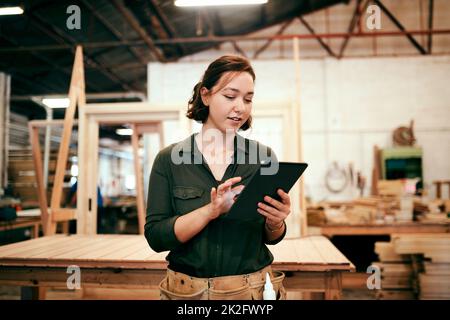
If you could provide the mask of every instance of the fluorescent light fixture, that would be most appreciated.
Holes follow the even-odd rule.
[[[249,5],[264,4],[268,2],[268,0],[176,0],[175,2],[175,6],[182,7],[205,6],[216,6],[237,5]]]
[[[132,129],[122,128],[118,129],[116,129],[116,134],[124,136],[128,136],[132,135],[133,131]]]
[[[17,7],[0,7],[0,15],[14,15],[23,14],[24,11],[23,10],[21,7],[15,6]]]
[[[43,104],[50,108],[68,108],[69,106],[70,100],[67,98],[43,98],[42,101]]]

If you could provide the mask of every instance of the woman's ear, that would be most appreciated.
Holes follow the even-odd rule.
[[[202,87],[200,90],[200,93],[202,101],[205,106],[209,106],[209,91],[206,87]]]

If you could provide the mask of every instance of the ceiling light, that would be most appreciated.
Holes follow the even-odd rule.
[[[47,107],[52,108],[68,108],[69,106],[70,100],[67,98],[44,98],[43,100],[42,98],[42,103],[46,105]]]
[[[24,11],[23,10],[21,7],[15,6],[17,7],[0,7],[0,15],[14,15],[23,14]]]
[[[176,0],[175,2],[175,6],[181,7],[204,6],[216,6],[237,5],[243,5],[260,4],[264,4],[268,2],[268,0]]]
[[[116,134],[124,136],[128,136],[132,135],[133,131],[132,129],[122,128],[118,129],[116,129]]]

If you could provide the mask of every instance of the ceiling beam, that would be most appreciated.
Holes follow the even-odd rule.
[[[243,49],[238,45],[236,41],[232,41],[231,44],[232,42],[233,47],[235,50],[237,52],[244,57],[248,58],[247,57],[247,56]]]
[[[149,48],[152,54],[156,59],[158,61],[162,62],[166,62],[166,58],[159,51],[155,46],[154,42],[144,29],[142,28],[140,24],[134,16],[124,5],[122,1],[118,0],[112,0],[112,3],[116,8],[122,15],[127,22],[138,34]]]
[[[0,53],[5,52],[26,52],[31,50],[36,51],[44,51],[63,50],[67,50],[73,48],[72,44],[65,43],[65,44],[46,45],[42,45],[24,46],[19,45],[12,47],[4,47],[0,48]],[[92,49],[107,48],[128,47],[143,46],[146,44],[141,40],[136,41],[110,41],[94,42],[78,43],[83,46],[83,49]]]
[[[170,21],[156,2],[155,0],[149,0],[150,5],[152,9],[155,13],[158,19],[159,19],[166,30],[170,38],[179,38],[179,35]],[[179,51],[180,56],[183,56],[187,51],[183,44],[178,44],[177,47]]]
[[[256,36],[248,36],[244,35],[232,36],[197,37],[189,37],[160,40],[153,40],[156,45],[175,45],[181,43],[217,43],[230,41],[245,41],[276,40],[287,40],[297,38],[301,40],[333,38],[335,39],[351,37],[364,37],[371,38],[386,37],[405,36],[405,32],[411,35],[446,35],[450,34],[450,29],[436,29],[432,30],[419,30],[393,31],[369,32],[345,33],[328,33],[306,34],[286,34],[278,35]],[[13,46],[0,48],[0,53],[11,52],[44,51],[68,50],[74,46],[67,44],[28,46]],[[132,46],[146,46],[143,41],[124,42],[116,41],[109,41],[105,42],[84,42],[78,44],[86,48],[101,48],[123,46],[129,45]],[[106,68],[109,66],[105,64]],[[92,66],[85,66],[87,68]]]
[[[61,44],[72,44],[70,49],[74,55],[75,53],[75,46],[79,43],[71,37],[60,30],[60,29],[53,25],[49,25],[41,16],[35,13],[29,13],[27,16],[29,17],[29,21],[47,35],[56,41]],[[134,90],[134,88],[131,88],[122,82],[124,81],[117,76],[117,75],[103,67],[102,63],[98,62],[95,58],[91,58],[85,51],[84,59],[87,64],[92,66],[98,70],[113,82],[118,85],[122,87],[122,89],[130,91]]]
[[[397,27],[400,30],[404,33],[407,38],[411,43],[420,53],[424,55],[427,54],[426,50],[419,44],[411,34],[407,32],[403,25],[400,22],[384,5],[380,0],[374,0],[374,3],[380,7],[380,8],[388,17]]]
[[[268,39],[264,45],[263,45],[254,53],[253,58],[253,59],[257,59],[257,58],[261,53],[267,49],[274,40],[274,38],[269,38],[271,39]],[[277,30],[276,36],[282,35],[286,28],[292,23],[294,19],[289,19],[282,25],[278,31]]]
[[[340,48],[338,56],[339,59],[343,57],[344,53],[349,41],[356,26],[358,25],[361,18],[362,14],[366,9],[369,3],[369,0],[366,0],[365,4],[361,7],[362,0],[357,0],[355,8],[348,28],[347,35],[345,36]]]
[[[321,37],[318,37],[316,38],[320,45],[326,50],[329,55],[333,57],[337,57],[336,55],[330,47],[325,43]],[[298,17],[301,22],[306,28],[310,33],[310,34],[314,35],[316,34],[315,31],[309,24],[302,16],[300,16]]]
[[[71,76],[71,68],[62,66],[57,64],[50,59],[42,55],[35,53],[34,50],[27,50],[28,53],[37,59],[43,62],[51,67],[56,70],[67,75]],[[6,38],[5,35],[0,32],[0,36],[6,41],[10,43],[16,47],[20,47],[19,43],[15,39]],[[6,68],[6,70],[11,70],[12,76],[13,78],[18,75],[17,70],[9,64]],[[89,86],[96,91],[99,91],[99,87],[90,84]],[[41,74],[45,72],[51,71],[47,68],[47,70],[41,70],[40,73]],[[33,75],[33,77],[39,77],[39,75]],[[56,89],[48,89],[51,91]],[[31,80],[33,83],[37,83]],[[29,71],[27,67],[27,71]],[[30,76],[28,72],[29,78]],[[25,76],[21,77],[24,78]]]
[[[110,23],[108,19],[105,18],[97,11],[95,9],[87,0],[82,0],[83,5],[88,8],[91,13],[120,41],[124,41],[125,40],[122,34],[117,30],[115,26]],[[144,58],[134,47],[127,47],[127,49],[144,65],[148,64],[149,59]]]

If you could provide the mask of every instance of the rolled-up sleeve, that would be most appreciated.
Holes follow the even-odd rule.
[[[286,234],[287,230],[287,226],[285,222],[284,221],[285,226],[284,231],[278,238],[271,240],[268,239],[266,233],[264,229],[263,233],[264,231],[264,243],[268,245],[275,245],[282,241],[284,238]]]
[[[175,222],[179,215],[176,215],[172,207],[171,199],[172,195],[164,162],[160,152],[154,162],[150,176],[148,197],[145,230],[145,236],[149,245],[154,251],[159,252],[172,250],[182,243],[177,238],[175,234],[174,227]]]

